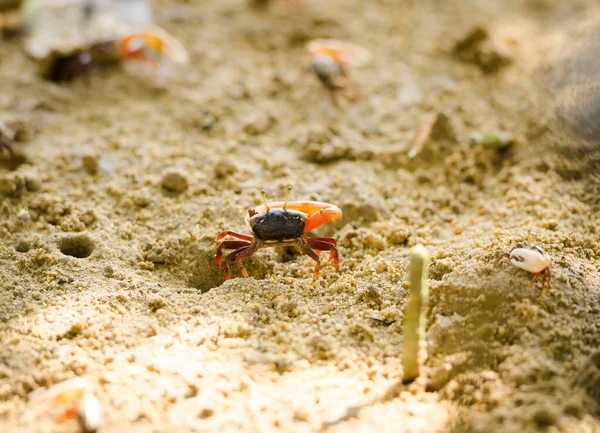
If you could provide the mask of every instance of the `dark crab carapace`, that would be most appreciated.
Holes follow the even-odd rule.
[[[267,202],[266,195],[262,190],[264,205],[256,209],[249,209],[246,219],[253,232],[253,236],[246,235],[230,231],[224,231],[218,235],[217,240],[230,236],[240,239],[223,241],[218,247],[216,255],[216,263],[223,271],[225,280],[230,279],[230,265],[235,262],[245,278],[250,276],[242,264],[243,259],[253,254],[261,248],[280,246],[296,246],[304,253],[310,256],[316,263],[313,279],[317,280],[320,268],[320,259],[319,255],[321,251],[330,251],[330,258],[339,272],[339,259],[336,240],[332,238],[307,237],[303,234],[327,222],[339,219],[342,215],[341,209],[334,205],[326,203],[310,201],[290,202],[289,197],[291,189],[289,186],[285,202]],[[222,260],[223,252],[226,248],[235,250],[230,253]]]

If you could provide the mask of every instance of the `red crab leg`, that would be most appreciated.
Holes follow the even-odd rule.
[[[316,261],[316,263],[313,277],[313,281],[316,281],[318,277],[320,269],[320,259],[318,254],[309,247],[308,243],[302,243],[300,246],[301,250],[306,254],[310,256],[312,259]]]
[[[308,241],[306,242],[315,241],[321,241],[329,243],[335,246],[337,246],[337,242],[336,239],[332,238],[313,237],[305,236],[303,237]]]
[[[255,253],[260,247],[260,243],[255,243],[237,249],[228,255],[222,265],[224,273],[224,279],[227,280],[230,278],[230,264],[235,262],[238,267],[242,273],[244,277],[249,278],[249,275],[242,263],[242,259],[251,255]]]
[[[328,242],[323,241],[314,239],[307,239],[307,243],[310,248],[319,250],[330,251],[330,260],[333,260],[335,269],[339,272],[339,255],[336,246]]]
[[[235,262],[242,274],[246,278],[250,278],[248,273],[243,265],[242,260],[247,257],[255,253],[260,247],[259,243],[254,243],[256,244],[251,245],[238,253],[235,257]]]
[[[528,290],[531,290],[534,284],[537,279],[542,273],[538,273],[534,275],[528,287]]]
[[[231,249],[236,250],[243,247],[249,246],[251,242],[245,241],[223,241],[219,246],[216,253],[215,261],[217,266],[221,266],[222,257],[224,249]]]
[[[550,267],[549,266],[544,272],[546,279],[546,280],[544,283],[544,287],[547,292],[549,290],[552,276],[552,272]]]
[[[220,240],[225,237],[228,236],[236,237],[236,238],[247,241],[253,241],[254,237],[242,234],[232,231],[224,231],[217,236],[217,240]]]

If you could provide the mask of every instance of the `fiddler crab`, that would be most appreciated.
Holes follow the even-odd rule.
[[[159,66],[168,62],[179,64],[187,64],[189,61],[187,52],[180,42],[167,32],[157,27],[152,27],[143,31],[129,33],[122,37],[113,41],[98,42],[83,51],[65,55],[57,55],[53,57],[45,73],[45,77],[54,82],[71,81],[76,77],[85,74],[96,65],[120,61],[131,63],[135,62],[151,72],[158,70]]]
[[[99,65],[124,62],[128,68],[142,66],[141,72],[148,72],[153,76],[164,74],[170,67],[189,62],[187,53],[179,41],[162,29],[152,24],[152,9],[146,0],[68,0],[64,1],[34,0],[22,0],[20,13],[23,35],[23,48],[30,57],[40,62],[43,69],[45,78],[57,82],[66,82],[86,73],[92,68]]]
[[[41,415],[47,413],[55,414],[55,423],[62,423],[71,419],[77,418],[83,432],[88,433],[96,432],[101,426],[103,419],[103,411],[100,402],[95,396],[93,392],[93,385],[88,379],[81,377],[77,377],[57,384],[47,389],[35,391],[31,394],[26,413],[30,417],[35,420]]]
[[[368,50],[357,45],[336,40],[330,39],[317,39],[310,42],[307,46],[307,50],[311,58],[311,63],[312,69],[322,84],[331,92],[334,103],[339,107],[339,103],[336,97],[337,93],[344,92],[347,99],[351,102],[358,98],[358,93],[353,87],[350,77],[350,69],[353,67],[359,67],[364,65],[370,60],[371,56]]]
[[[288,188],[285,202],[267,202],[266,192],[261,192],[265,204],[255,209],[249,209],[245,219],[253,231],[253,236],[241,234],[231,231],[224,231],[217,236],[218,241],[229,235],[241,240],[224,240],[218,247],[216,255],[216,263],[223,271],[225,281],[230,278],[230,267],[233,262],[237,265],[244,277],[249,278],[248,274],[241,261],[262,248],[280,246],[296,246],[304,253],[316,261],[313,280],[318,278],[320,267],[320,259],[319,255],[321,251],[330,251],[330,257],[337,271],[339,271],[339,258],[336,240],[332,238],[310,237],[303,235],[327,222],[338,220],[342,217],[342,210],[334,205],[326,203],[313,201],[304,201],[290,202],[289,198],[292,186]],[[230,253],[222,260],[223,252],[226,248],[235,250]]]
[[[527,289],[531,290],[539,276],[543,276],[544,280],[542,286],[542,290],[548,290],[550,286],[552,273],[551,268],[551,258],[543,249],[530,242],[531,235],[529,235],[527,240],[518,243],[508,252],[502,253],[496,264],[498,264],[507,257],[512,264],[533,274],[534,275]]]

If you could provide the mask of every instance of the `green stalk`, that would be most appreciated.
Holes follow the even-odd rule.
[[[426,314],[429,291],[428,284],[428,268],[429,256],[427,250],[421,245],[417,245],[411,249],[410,288],[410,293],[408,303],[405,308],[404,315],[403,367],[404,373],[403,382],[410,382],[416,379],[419,375],[420,366],[426,357],[426,343],[425,339],[426,327]]]

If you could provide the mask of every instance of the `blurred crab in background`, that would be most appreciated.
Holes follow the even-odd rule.
[[[317,39],[308,43],[307,50],[311,58],[311,66],[313,71],[321,82],[331,93],[335,106],[341,106],[337,97],[338,93],[344,95],[348,101],[352,102],[356,100],[359,96],[358,92],[353,83],[350,77],[351,68],[363,66],[370,61],[371,55],[369,51],[364,48],[357,45],[332,39]]]
[[[142,73],[159,74],[168,73],[169,68],[188,63],[188,56],[186,50],[174,37],[163,30],[152,25],[152,10],[143,0],[24,0],[21,9],[21,18],[24,35],[24,48],[28,55],[44,64],[44,77],[55,82],[70,81],[80,75],[85,74],[93,66],[121,61],[140,65]]]
[[[34,391],[30,394],[30,398],[25,415],[34,420],[46,414],[53,415],[57,424],[76,418],[83,433],[94,433],[101,427],[103,420],[103,412],[101,404],[94,393],[94,385],[85,377],[75,377],[47,388]]]

